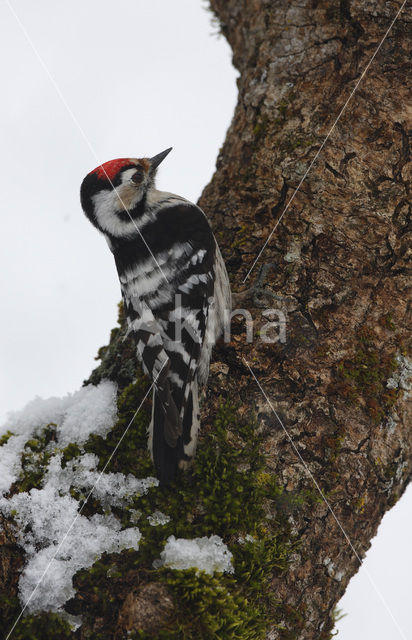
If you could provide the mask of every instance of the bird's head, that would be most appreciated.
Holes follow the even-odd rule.
[[[138,219],[144,212],[145,203],[148,191],[153,188],[157,168],[173,148],[169,148],[151,158],[123,158],[107,161],[90,172],[83,180],[80,192],[82,208],[89,219],[99,230],[106,234],[116,237],[123,237],[133,230]]]

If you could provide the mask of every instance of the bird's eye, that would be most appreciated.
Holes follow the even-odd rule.
[[[135,184],[139,184],[142,182],[143,178],[143,174],[141,171],[137,171],[132,175],[131,179]]]

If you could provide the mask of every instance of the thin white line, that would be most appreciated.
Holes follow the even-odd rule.
[[[405,0],[404,1],[378,46],[369,62],[365,68],[351,93],[346,101],[339,114],[316,154],[287,204],[272,230],[267,239],[253,263],[243,281],[245,283],[272,237],[274,233],[295,197],[306,177],[320,154],[333,131],[336,125],[340,119],[362,80],[380,49],[383,43],[403,9],[407,1]]]
[[[17,22],[34,53],[52,84],[56,92],[71,118],[78,129],[98,164],[105,174],[108,181],[115,192],[120,202],[140,236],[154,261],[167,283],[169,283],[167,278],[138,227],[135,222],[120,196],[118,191],[109,177],[105,169],[101,163],[94,148],[91,144],[79,122],[64,97],[58,85],[35,46],[22,22],[12,6],[9,0],[5,0],[6,3]]]
[[[315,486],[328,508],[343,534],[348,544],[361,566],[362,564],[362,560],[358,554],[352,543],[323,492],[307,465],[282,421],[255,375],[248,362],[244,358],[244,361],[266,401],[282,427],[289,441]],[[370,574],[364,565],[363,569],[376,593],[380,599],[393,621],[403,640],[407,640],[406,636],[394,617],[392,612]]]
[[[45,569],[43,573],[29,597],[5,639],[8,640],[38,588],[48,571],[53,561],[56,557],[71,530],[78,518],[81,514],[84,507],[101,478],[124,438],[135,418],[153,387],[157,379],[152,382],[152,383],[121,437],[115,447],[96,481],[76,515],[67,531],[59,544],[57,549]],[[160,375],[161,371],[157,374]]]

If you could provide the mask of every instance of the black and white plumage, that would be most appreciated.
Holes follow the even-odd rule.
[[[145,372],[154,382],[152,420],[149,429],[149,448],[161,483],[171,482],[178,466],[186,469],[194,456],[199,426],[199,391],[207,380],[212,346],[223,330],[226,311],[230,311],[231,297],[229,281],[221,254],[203,210],[184,198],[155,188],[154,179],[157,168],[170,149],[152,158],[113,160],[105,163],[87,175],[81,186],[81,201],[83,209],[90,221],[103,233],[114,256],[119,277],[129,330],[135,337],[138,356]]]

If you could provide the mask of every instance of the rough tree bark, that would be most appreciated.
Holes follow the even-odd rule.
[[[203,435],[193,476],[178,479],[182,486],[138,504],[149,513],[157,506],[176,510],[168,531],[188,537],[219,532],[236,555],[236,578],[209,579],[160,574],[151,568],[164,543],[163,534],[145,529],[143,537],[153,535],[153,550],[147,542],[137,554],[116,554],[75,578],[76,595],[66,609],[83,616],[83,625],[73,636],[79,638],[150,638],[290,638],[327,640],[333,625],[332,612],[358,565],[368,547],[384,513],[403,493],[412,471],[412,437],[407,418],[407,262],[410,233],[408,121],[407,117],[408,17],[406,9],[400,16],[284,216],[283,211],[401,4],[382,0],[325,2],[314,0],[211,0],[211,5],[232,48],[234,63],[240,73],[238,106],[218,158],[216,173],[199,201],[215,228],[240,305],[253,313],[255,340],[247,344],[240,319],[234,322],[232,342],[216,347],[202,418]],[[134,347],[115,329],[109,346],[100,352],[102,363],[87,382],[96,384],[103,376],[116,380],[123,394],[120,425],[102,453],[107,457],[136,407]],[[0,594],[9,625],[8,597],[16,594],[18,572],[22,564],[9,523],[4,523],[2,536]],[[236,431],[229,419],[228,437],[215,438],[217,405],[229,396],[238,416],[256,415],[256,452],[248,430]],[[260,498],[268,525],[257,527],[245,556],[236,534],[244,534],[238,489],[243,491],[245,523],[253,506],[244,488]],[[286,342],[266,343],[259,338],[266,308],[280,309],[286,316]],[[137,447],[129,464],[126,451],[118,450],[111,470],[137,473],[150,468]],[[244,362],[249,363],[298,450],[300,459]],[[276,230],[246,284],[244,279],[259,249],[277,222]],[[236,465],[239,443],[248,441],[254,460]],[[308,470],[321,489],[354,547],[350,546],[335,518],[318,494]],[[225,477],[209,470],[220,456]],[[36,627],[44,638],[49,618]],[[218,517],[206,511],[209,504],[216,510],[224,503]],[[253,469],[258,455],[265,468]],[[97,452],[95,439],[86,451]],[[282,537],[277,535],[278,522],[282,523]],[[225,525],[225,509],[232,510]]]
[[[411,126],[407,82],[409,61],[407,40],[410,13],[401,14],[274,234],[249,279],[243,284],[247,271],[282,212],[402,3],[398,2],[342,2],[243,0],[210,0],[225,35],[233,50],[233,63],[239,71],[239,97],[235,115],[217,161],[217,171],[199,202],[211,217],[230,270],[234,291],[254,285],[254,317],[262,322],[260,303],[287,311],[287,343],[280,346],[236,343],[236,373],[240,396],[259,411],[259,420],[267,426],[266,449],[271,469],[288,489],[307,486],[308,476],[279,423],[242,362],[242,355],[248,360],[314,477],[327,495],[335,513],[360,557],[364,555],[385,511],[401,496],[411,476],[412,434],[407,418],[407,394],[387,383],[393,367],[406,366],[402,358],[408,339],[407,296],[407,260],[410,249],[410,173],[408,132]],[[302,612],[304,623],[296,638],[317,638],[359,564],[330,511],[323,502],[294,522],[302,544],[287,572],[272,582],[273,593]]]

